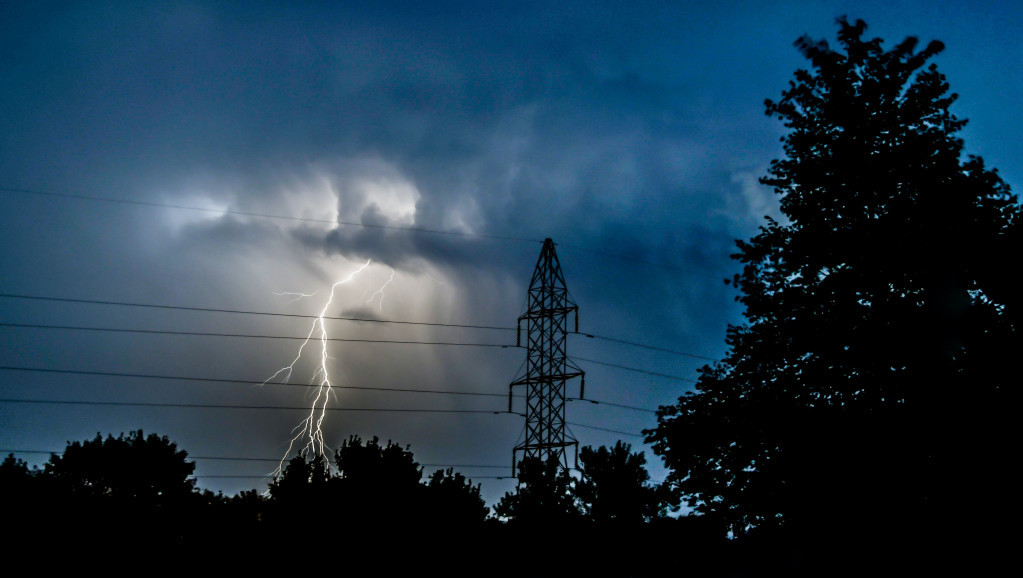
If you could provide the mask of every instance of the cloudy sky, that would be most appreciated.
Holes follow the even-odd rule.
[[[763,114],[764,98],[778,98],[802,60],[792,43],[803,34],[834,40],[836,16],[860,17],[889,47],[909,35],[946,42],[937,62],[960,97],[953,111],[971,121],[964,133],[968,152],[983,156],[1012,186],[1023,177],[1023,117],[1019,111],[1022,11],[1012,2],[517,2],[88,2],[3,2],[0,7],[0,446],[4,453],[61,450],[66,442],[141,428],[166,435],[196,458],[199,486],[225,492],[261,488],[305,415],[320,350],[311,345],[291,375],[294,385],[257,385],[294,359],[301,341],[268,337],[302,337],[329,300],[331,285],[370,264],[334,292],[327,316],[514,328],[543,239],[554,238],[571,295],[580,308],[580,330],[598,337],[569,336],[569,352],[587,372],[586,397],[606,403],[569,402],[570,433],[584,445],[612,444],[619,438],[642,450],[641,430],[656,424],[652,411],[688,390],[699,366],[723,352],[726,325],[742,320],[734,292],[721,281],[736,271],[728,254],[776,209],[776,199],[756,181],[780,150],[781,125]],[[333,447],[352,434],[408,444],[428,472],[448,464],[481,482],[490,505],[509,489],[511,448],[522,439],[523,418],[506,414],[508,383],[518,377],[526,353],[515,345],[508,330],[333,320],[325,325],[331,338],[456,343],[461,346],[331,341],[326,362],[338,394],[324,423],[325,440]],[[130,303],[296,315],[291,317],[114,305]],[[466,391],[479,396],[368,389]],[[216,381],[154,379],[115,374],[189,377]],[[653,477],[664,477],[657,456],[648,454]],[[110,332],[98,328],[187,333]],[[44,454],[20,453],[35,464]]]

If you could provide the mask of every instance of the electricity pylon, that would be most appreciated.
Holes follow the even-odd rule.
[[[527,327],[527,354],[525,374],[511,383],[509,389],[509,412],[512,412],[512,392],[516,386],[524,386],[526,390],[525,425],[525,440],[513,449],[513,476],[520,450],[525,457],[536,457],[543,461],[556,457],[565,469],[569,468],[566,452],[566,447],[575,446],[575,463],[578,459],[578,442],[565,432],[566,380],[581,377],[580,398],[584,396],[585,379],[583,371],[567,358],[566,349],[567,319],[570,313],[575,313],[575,332],[578,332],[578,307],[570,300],[553,241],[546,238],[530,284],[528,295],[528,310],[518,318],[518,344],[521,345],[521,326],[525,319]]]

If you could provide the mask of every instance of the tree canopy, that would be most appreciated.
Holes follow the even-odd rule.
[[[599,526],[635,526],[651,520],[663,514],[665,507],[659,487],[650,484],[650,478],[645,466],[645,457],[642,452],[632,453],[630,444],[619,441],[610,450],[605,446],[595,449],[587,445],[580,450],[581,478],[576,484],[575,492],[581,503],[586,516]]]
[[[192,477],[196,464],[187,461],[187,454],[165,436],[154,434],[145,435],[141,429],[114,437],[109,434],[105,439],[99,434],[92,440],[69,442],[62,454],[53,454],[43,470],[55,489],[82,498],[108,497],[119,501],[137,504],[167,504],[179,502],[193,493],[195,481]]]
[[[574,492],[574,481],[567,471],[562,467],[556,455],[545,461],[532,457],[523,459],[518,467],[517,484],[515,490],[506,494],[494,508],[496,515],[520,526],[558,526],[577,522],[581,520],[581,513]]]
[[[720,362],[703,368],[695,390],[662,410],[648,438],[671,471],[668,484],[700,513],[720,518],[736,535],[780,527],[807,536],[834,532],[876,536],[889,532],[934,532],[925,528],[981,523],[982,517],[950,519],[985,507],[967,498],[970,492],[1004,497],[1010,382],[1009,354],[1018,344],[1015,292],[1009,290],[1011,259],[1018,255],[1019,205],[1007,186],[980,158],[964,155],[959,130],[966,124],[949,110],[957,98],[932,60],[944,47],[935,40],[922,49],[912,36],[886,51],[880,38],[866,39],[863,21],[839,20],[838,47],[803,36],[795,45],[810,62],[810,70],[799,70],[780,100],[766,100],[766,114],[785,123],[784,158],[773,161],[762,182],[779,194],[782,220],[768,219],[752,239],[737,242],[742,272],[734,277],[746,323],[727,329],[728,353]]]

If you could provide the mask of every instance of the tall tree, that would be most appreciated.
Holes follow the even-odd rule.
[[[194,531],[193,524],[203,499],[195,492],[194,463],[187,460],[187,453],[166,437],[137,430],[115,437],[110,435],[80,442],[69,442],[62,454],[52,454],[39,477],[45,498],[39,501],[33,526],[27,525],[24,539],[34,543],[23,544],[27,551],[36,551],[45,541],[39,542],[38,536],[58,528],[64,535],[75,537],[62,543],[62,554],[70,560],[76,555],[93,555],[97,551],[133,552],[135,556],[167,552],[170,545],[181,546]]]
[[[581,478],[576,484],[575,492],[583,506],[586,516],[599,526],[635,526],[662,515],[665,508],[659,488],[650,484],[650,478],[645,466],[645,456],[640,452],[632,453],[630,445],[619,441],[610,450],[605,446],[595,449],[587,445],[580,450]]]
[[[272,500],[283,508],[294,511],[303,510],[327,498],[330,488],[332,477],[329,469],[329,465],[321,454],[317,453],[310,457],[303,452],[292,458],[279,476],[274,479],[269,486],[269,495]]]
[[[37,509],[39,499],[43,497],[44,492],[40,480],[40,471],[37,467],[29,468],[27,463],[9,453],[0,465],[0,511],[4,512],[5,517],[13,523],[27,516],[35,515],[31,511]]]
[[[151,433],[147,437],[141,429],[114,437],[110,434],[105,438],[98,434],[94,439],[81,442],[69,442],[62,454],[53,454],[44,469],[44,474],[55,490],[82,499],[110,499],[126,505],[167,505],[178,504],[190,498],[194,491],[195,480],[191,477],[196,465],[187,460],[187,453],[166,437]]]
[[[380,531],[410,530],[412,525],[418,523],[418,515],[421,508],[423,489],[420,484],[422,471],[409,448],[390,441],[383,445],[376,436],[365,442],[357,436],[352,436],[342,444],[335,454],[335,464],[339,474],[333,481],[336,489],[331,502],[342,518],[350,521],[355,526]]]
[[[479,531],[489,512],[481,493],[480,483],[475,485],[462,474],[449,468],[445,470],[437,470],[429,477],[424,494],[425,505],[423,514],[427,522],[436,525],[460,529],[466,532]]]
[[[841,18],[837,49],[804,36],[795,43],[812,67],[798,71],[779,101],[766,100],[767,114],[785,122],[784,158],[773,161],[763,182],[779,193],[784,221],[769,219],[749,242],[737,242],[743,271],[734,277],[747,322],[727,329],[728,352],[721,362],[703,368],[696,390],[658,413],[658,426],[647,437],[670,469],[669,485],[699,512],[720,518],[734,533],[780,530],[807,540],[880,541],[887,545],[909,538],[923,543],[941,533],[961,539],[963,526],[993,523],[978,495],[1000,500],[1007,496],[1008,400],[1014,386],[1008,354],[1019,345],[1015,299],[1008,270],[1019,248],[1019,206],[1005,183],[977,157],[965,157],[959,131],[965,123],[949,111],[957,97],[931,60],[944,46],[935,40],[921,50],[912,37],[885,51],[881,39],[864,39],[865,23]]]
[[[559,460],[555,457],[546,461],[535,458],[526,458],[519,464],[516,489],[502,497],[493,510],[498,517],[507,519],[516,526],[536,527],[540,526],[555,527],[575,523],[581,520],[581,515],[574,491],[574,480],[560,465]]]

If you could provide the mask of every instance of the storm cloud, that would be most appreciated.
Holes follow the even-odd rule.
[[[308,315],[320,314],[333,283],[370,261],[354,282],[340,286],[327,315],[514,328],[543,239],[554,238],[584,332],[712,358],[723,352],[725,327],[742,319],[732,291],[721,282],[734,272],[734,240],[752,235],[765,215],[777,215],[777,199],[757,181],[780,149],[783,128],[763,115],[763,99],[778,97],[802,59],[791,43],[804,34],[831,38],[839,14],[861,18],[890,43],[912,34],[948,45],[938,62],[961,97],[957,113],[972,120],[965,140],[1011,183],[1020,174],[1019,77],[1004,74],[1023,57],[1014,36],[1021,16],[1007,3],[890,6],[882,2],[763,3],[441,2],[299,2],[108,2],[82,4],[6,3],[0,8],[0,218],[2,293]],[[9,366],[262,380],[295,357],[295,340],[139,335],[4,327],[3,363]],[[302,412],[0,404],[0,446],[16,450],[61,449],[65,441],[140,428],[166,434],[195,456],[278,457]],[[343,386],[459,390],[493,395],[472,397],[342,390],[336,407],[506,409],[507,386],[523,361],[522,349],[344,342],[331,349],[332,369]],[[328,441],[335,445],[352,433],[409,443],[420,461],[442,464],[508,464],[522,423],[517,416],[338,412],[329,416]],[[299,386],[224,386],[5,371],[0,376],[8,398],[301,407],[309,401]],[[0,303],[4,322],[283,336],[306,336],[310,319],[4,299]],[[598,400],[653,409],[682,395],[692,383],[652,373],[692,379],[705,360],[572,335],[572,354],[650,373],[586,363],[588,394]],[[514,345],[512,331],[336,321],[331,337]],[[655,424],[651,413],[572,402],[569,420],[614,431],[574,428],[581,444],[608,444]],[[198,475],[263,474],[272,468],[200,462]],[[201,486],[235,491],[264,483],[256,479],[199,478]],[[483,478],[491,504],[510,484]],[[292,381],[305,384],[316,369],[303,360]],[[466,475],[495,476],[508,471],[476,469]]]

